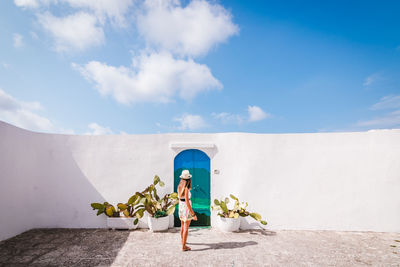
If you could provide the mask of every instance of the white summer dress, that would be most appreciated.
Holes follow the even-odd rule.
[[[179,216],[180,220],[185,221],[187,221],[193,219],[193,218],[188,207],[187,206],[186,202],[179,199]],[[190,205],[192,204],[191,199],[190,201],[191,195],[190,189],[188,193],[189,201]]]

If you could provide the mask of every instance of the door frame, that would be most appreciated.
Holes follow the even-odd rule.
[[[190,149],[194,149],[199,150],[204,153],[209,157],[210,163],[210,203],[215,195],[213,191],[213,178],[214,174],[212,170],[213,170],[213,158],[218,152],[217,146],[212,142],[190,143],[170,142],[170,147],[174,152],[172,156],[171,162],[172,170],[172,188],[174,189],[175,178],[174,175],[174,168],[175,170],[174,161],[176,156],[183,151]],[[214,213],[210,212],[210,225],[213,226],[213,214]],[[173,222],[174,228],[176,223]]]

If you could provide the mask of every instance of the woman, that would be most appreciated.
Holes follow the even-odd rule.
[[[188,229],[192,219],[197,221],[197,217],[193,211],[190,198],[191,194],[189,190],[191,190],[191,179],[192,175],[190,174],[188,170],[183,170],[180,176],[181,180],[177,188],[179,200],[179,217],[181,221],[181,235],[182,251],[192,250],[190,247],[186,246],[186,242],[188,234]]]

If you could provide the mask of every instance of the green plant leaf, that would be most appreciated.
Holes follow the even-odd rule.
[[[160,200],[159,196],[157,195],[157,191],[155,187],[153,190],[153,195],[154,197],[157,201]]]
[[[257,213],[250,213],[249,215],[256,220],[259,221],[261,220],[261,215]]]
[[[129,198],[128,203],[130,205],[131,205],[137,200],[138,196],[139,195],[135,194]]]
[[[106,215],[110,217],[113,217],[114,211],[115,213],[115,208],[112,206],[108,206],[105,211]]]
[[[128,210],[124,210],[123,213],[125,217],[130,217],[129,211]]]
[[[125,211],[128,207],[127,205],[122,203],[118,203],[117,206],[121,211]]]
[[[175,206],[172,206],[167,209],[167,214],[170,215],[173,213],[174,213],[175,209]]]
[[[160,180],[159,176],[155,175],[154,179],[153,180],[153,185],[155,186]]]
[[[238,200],[238,198],[231,194],[230,193],[230,197],[235,200]]]
[[[142,209],[138,209],[133,215],[138,218],[142,218],[144,214],[145,209],[143,207]]]
[[[147,204],[145,205],[145,209],[149,214],[149,215],[153,217],[154,213],[153,209],[152,209],[151,205]]]
[[[267,222],[263,220],[261,220],[260,223],[264,225],[267,225]]]
[[[160,186],[163,187],[164,187],[165,183],[160,180],[159,183]]]
[[[234,210],[238,210],[239,208],[239,202],[240,201],[236,200],[235,199]]]
[[[138,205],[140,203],[141,199],[139,196],[138,197],[132,204],[132,206]]]
[[[149,187],[149,189],[148,193],[151,194],[155,188],[155,185],[151,184]]]
[[[171,199],[178,199],[178,194],[175,192],[174,192],[170,194],[169,197]]]
[[[104,207],[99,209],[98,208],[97,216],[98,216],[103,213],[104,213]]]
[[[154,217],[156,218],[165,217],[169,215],[165,212],[166,211],[161,210],[157,210],[154,214]]]
[[[104,205],[100,203],[91,203],[91,207],[94,209],[100,209],[104,207]]]
[[[215,199],[214,201],[215,205],[219,206],[220,204],[221,203],[217,200],[219,199]]]
[[[229,202],[229,198],[226,197],[225,200],[225,204],[228,204]]]
[[[221,201],[220,204],[220,206],[222,210],[225,214],[228,214],[228,210],[225,202]]]
[[[139,221],[139,220],[140,219],[136,218],[133,223],[135,224],[133,225],[137,225]]]
[[[145,197],[148,203],[151,203],[152,202],[152,198],[150,194],[145,194]]]

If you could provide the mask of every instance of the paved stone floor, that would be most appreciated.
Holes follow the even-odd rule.
[[[350,232],[324,231],[279,231],[249,230],[236,233],[223,233],[213,229],[190,228],[189,233],[188,244],[193,250],[188,252],[181,252],[179,228],[173,228],[166,232],[152,233],[145,229],[129,231],[125,230],[89,229],[33,229],[7,240],[0,242],[0,266],[374,266],[400,266],[400,233]]]

